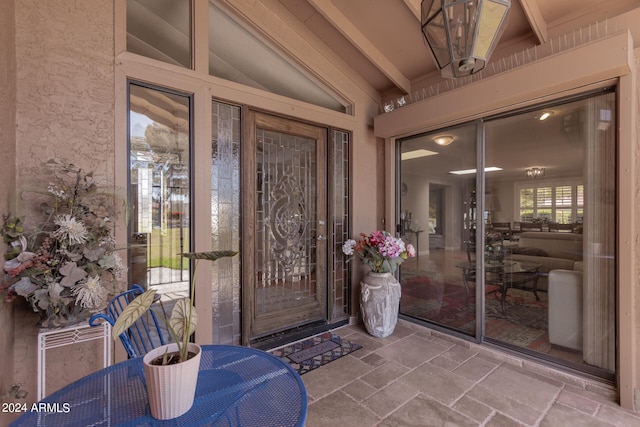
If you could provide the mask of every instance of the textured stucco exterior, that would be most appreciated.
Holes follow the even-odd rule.
[[[113,3],[96,0],[72,3],[61,0],[52,2],[24,1],[15,2],[15,10],[0,14],[10,24],[15,15],[15,33],[10,30],[13,25],[3,25],[2,34],[9,33],[3,40],[2,55],[10,55],[12,50],[3,47],[10,46],[15,54],[15,74],[11,88],[15,102],[12,107],[3,102],[0,118],[4,125],[15,117],[14,132],[1,140],[4,154],[15,149],[15,154],[5,158],[15,159],[15,169],[1,168],[2,185],[7,195],[15,194],[16,203],[10,210],[28,216],[30,201],[27,193],[21,193],[39,180],[41,163],[53,158],[69,161],[88,170],[92,170],[106,182],[113,183],[114,138],[113,134],[114,104]],[[23,389],[28,392],[27,402],[36,401],[37,343],[37,315],[22,304],[14,304],[15,312],[12,352],[3,352],[2,358],[12,357],[15,368],[7,372],[13,372],[13,382],[24,384]],[[101,367],[101,349],[93,345],[77,345],[73,347],[56,349],[47,354],[47,391],[52,391]],[[10,208],[1,198],[3,214]],[[15,36],[15,41],[6,39]]]
[[[27,182],[33,177],[37,177],[40,163],[51,158],[69,157],[80,166],[90,168],[112,180],[113,174],[113,126],[114,104],[113,81],[113,3],[95,0],[70,4],[63,0],[49,2],[29,1],[16,2],[16,41],[18,102],[16,111],[17,125],[16,129],[18,177],[20,183]]]

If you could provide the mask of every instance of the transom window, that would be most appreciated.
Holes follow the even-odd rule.
[[[192,69],[194,68],[194,41],[208,38],[209,74],[221,78],[347,114],[351,114],[351,103],[319,79],[312,70],[306,68],[281,51],[275,44],[240,19],[220,0],[209,0],[209,17],[206,28],[191,20],[194,0],[127,0],[127,51],[160,61]]]

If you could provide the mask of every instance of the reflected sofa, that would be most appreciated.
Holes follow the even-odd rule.
[[[549,273],[549,284],[548,327],[549,343],[576,350],[583,350],[583,271],[555,269]]]
[[[541,265],[540,270],[541,275],[538,285],[538,289],[544,290],[548,290],[548,276],[551,271],[556,269],[571,270],[582,270],[583,248],[583,234],[552,232],[522,232],[518,243],[507,248],[511,252],[511,256],[514,261],[537,263]]]
[[[579,351],[583,349],[583,234],[555,232],[523,232],[517,245],[510,248],[513,260],[539,263],[541,275],[538,288],[548,290],[548,324],[549,342],[554,345]]]

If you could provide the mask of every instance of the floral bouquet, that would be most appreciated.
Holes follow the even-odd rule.
[[[406,245],[400,238],[397,238],[385,231],[378,230],[368,235],[361,233],[361,240],[357,241],[350,239],[345,242],[342,249],[344,254],[351,256],[355,255],[359,257],[374,273],[394,273],[398,266],[408,258],[416,256],[415,248],[410,244]]]
[[[6,214],[0,233],[8,247],[5,256],[3,290],[6,290],[5,301],[10,301],[22,296],[41,317],[43,326],[54,326],[72,320],[81,312],[97,311],[105,306],[109,294],[115,293],[116,285],[127,269],[116,252],[112,218],[115,214],[115,197],[98,187],[91,173],[86,173],[72,164],[51,160],[45,164],[52,170],[54,179],[48,186],[45,200],[40,203],[42,222],[31,230],[25,229],[21,218]]]

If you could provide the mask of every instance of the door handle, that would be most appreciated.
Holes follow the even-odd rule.
[[[318,235],[317,238],[317,240],[321,241],[322,240],[326,240],[326,236],[322,235]]]

